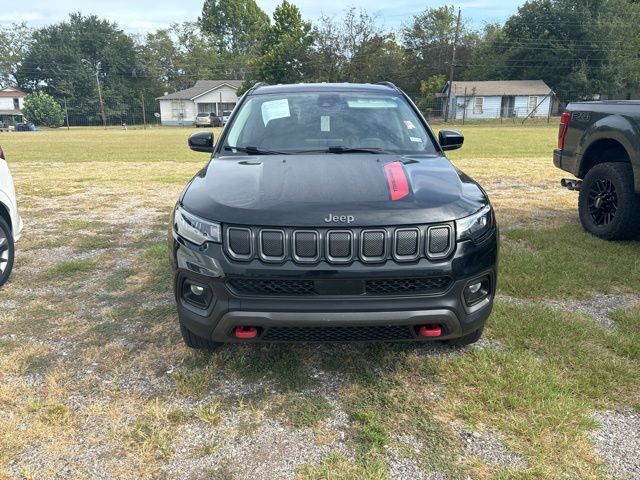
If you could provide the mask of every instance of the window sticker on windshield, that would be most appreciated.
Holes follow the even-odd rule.
[[[266,126],[269,121],[274,119],[290,117],[291,116],[289,108],[289,104],[288,99],[280,99],[278,100],[268,101],[263,103],[261,107],[263,121]]]
[[[404,120],[403,122],[407,129],[411,130],[416,128],[414,124],[409,120]]]
[[[330,116],[321,116],[321,131],[324,132],[329,132],[330,130]]]
[[[409,137],[412,142],[421,143],[424,141],[419,137]]]
[[[349,108],[372,108],[376,109],[381,108],[397,108],[398,106],[394,101],[384,98],[358,98],[356,99],[349,99],[347,102]]]

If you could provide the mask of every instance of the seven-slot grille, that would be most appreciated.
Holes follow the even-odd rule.
[[[446,258],[451,254],[455,246],[453,226],[449,224],[392,228],[336,229],[283,229],[238,227],[230,226],[225,229],[224,240],[225,250],[231,259],[239,261],[248,261],[258,258],[264,262],[280,263],[289,260],[303,264],[317,263],[323,260],[333,264],[347,264],[357,260],[366,263],[379,263],[391,260],[398,262],[412,262],[424,257],[434,260]]]

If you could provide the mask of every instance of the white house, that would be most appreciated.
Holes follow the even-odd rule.
[[[198,113],[213,113],[220,117],[223,111],[232,111],[238,100],[236,92],[242,83],[242,80],[199,80],[193,87],[180,91],[162,96],[157,98],[160,104],[161,125],[189,125],[193,123]]]
[[[17,123],[22,123],[24,120],[22,109],[24,105],[24,98],[26,93],[15,87],[6,87],[1,89],[0,90],[0,123],[10,125],[14,125]]]
[[[453,83],[453,87],[451,91],[449,117],[457,119],[487,119],[505,117],[524,117],[528,116],[545,117],[550,114],[553,102],[553,93],[550,87],[541,80],[514,80],[512,81],[458,81]],[[447,100],[449,93],[449,83],[448,81],[441,95],[443,102],[443,108],[446,108]]]

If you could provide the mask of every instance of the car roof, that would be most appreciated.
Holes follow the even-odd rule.
[[[350,83],[308,83],[288,84],[266,85],[257,85],[250,93],[250,95],[256,95],[280,93],[319,92],[342,92],[346,91],[376,93],[392,93],[399,94],[398,90],[389,84]]]

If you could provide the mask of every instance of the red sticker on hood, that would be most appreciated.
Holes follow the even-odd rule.
[[[385,165],[384,168],[390,192],[390,197],[392,201],[396,201],[406,197],[409,193],[409,187],[408,182],[404,168],[401,162],[396,161]]]

